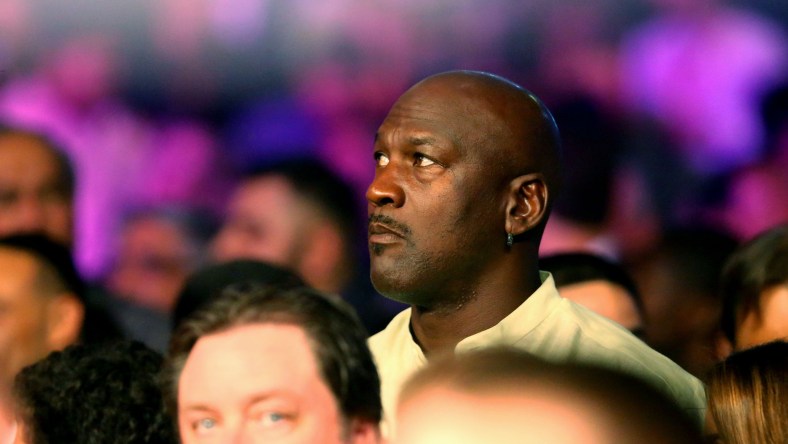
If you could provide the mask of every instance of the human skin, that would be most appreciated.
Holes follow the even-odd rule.
[[[455,72],[432,77],[414,86],[397,101],[378,130],[375,143],[375,177],[367,191],[372,282],[379,292],[390,298],[412,304],[412,327],[419,343],[427,351],[451,347],[463,338],[494,325],[523,302],[540,284],[536,260],[541,226],[546,218],[550,185],[557,169],[557,160],[551,150],[554,136],[543,110],[529,93],[500,78],[479,73]],[[528,238],[508,249],[505,241],[507,233]]]
[[[780,339],[784,340],[788,339],[788,302],[788,285],[777,285],[765,289],[760,296],[758,306],[751,309],[743,315],[736,330],[736,349],[741,350],[770,341]]]
[[[54,240],[69,245],[73,239],[73,207],[71,199],[62,188],[58,163],[52,151],[36,139],[22,134],[8,134],[0,136],[0,235],[20,233],[43,232]]]
[[[580,282],[559,287],[559,291],[562,297],[569,299],[588,308],[601,315],[616,322],[631,331],[643,333],[643,321],[632,298],[623,287],[601,279],[590,281]]]
[[[52,298],[39,294],[36,279],[39,267],[35,259],[29,254],[0,246],[0,375],[2,383],[10,385],[16,373],[24,367],[46,356],[55,346],[51,341],[49,332],[53,326],[53,315]]]
[[[310,342],[302,329],[294,325],[257,323],[235,327],[202,337],[194,346],[181,373],[178,386],[178,424],[183,444],[242,442],[314,443],[319,444],[350,442],[347,433],[347,423],[341,414],[335,397],[321,376]]]

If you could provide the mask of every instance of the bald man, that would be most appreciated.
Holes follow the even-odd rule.
[[[390,416],[401,385],[410,374],[424,365],[431,356],[444,352],[461,352],[493,345],[512,345],[552,362],[579,362],[613,367],[646,380],[662,391],[702,423],[706,399],[702,384],[671,361],[648,347],[625,329],[559,296],[551,276],[538,270],[539,243],[559,184],[559,135],[552,116],[538,98],[512,82],[487,73],[461,71],[438,74],[419,82],[398,99],[378,130],[374,144],[375,178],[367,190],[372,283],[382,295],[411,305],[393,319],[386,329],[369,339],[381,375],[384,409]]]

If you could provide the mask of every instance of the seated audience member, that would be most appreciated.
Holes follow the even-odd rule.
[[[709,399],[707,433],[718,441],[727,444],[780,444],[788,441],[788,343],[781,341],[774,341],[734,353],[711,370],[708,380],[708,393]]]
[[[376,133],[373,151],[375,176],[368,189],[370,277],[377,290],[386,297],[411,305],[369,340],[381,378],[387,433],[401,384],[432,357],[445,352],[461,352],[497,345],[514,346],[555,363],[585,363],[611,367],[641,378],[658,387],[703,423],[706,396],[701,382],[618,325],[584,307],[560,297],[551,274],[539,270],[539,248],[543,231],[561,183],[560,138],[549,110],[533,94],[504,78],[484,72],[456,71],[432,75],[413,86],[397,100]]]
[[[730,258],[725,267],[722,279],[722,291],[724,300],[723,313],[723,327],[735,350],[739,350],[772,340],[788,338],[788,225],[780,225],[761,234],[740,247]]]
[[[171,323],[174,330],[186,318],[201,307],[218,298],[227,287],[255,284],[262,285],[274,285],[280,288],[293,288],[305,285],[300,278],[288,270],[265,262],[249,259],[237,259],[226,262],[207,266],[195,272],[187,279],[176,300]]]
[[[322,163],[308,159],[293,159],[251,170],[229,199],[226,219],[212,243],[213,258],[219,262],[235,259],[258,259],[293,270],[310,286],[323,292],[339,294],[356,308],[362,320],[370,331],[379,331],[392,316],[374,297],[375,293],[359,263],[360,247],[364,242],[360,230],[362,213],[354,199],[354,193],[348,184]]]
[[[328,297],[305,287],[294,288],[248,285],[228,289],[217,299],[183,321],[174,333],[164,371],[165,398],[177,422],[183,444],[242,442],[336,443],[375,443],[379,441],[378,424],[382,415],[379,380],[372,357],[366,345],[366,333],[351,308],[339,300]]]
[[[580,365],[559,365],[547,363],[527,353],[511,348],[491,348],[455,355],[445,355],[431,362],[406,383],[398,401],[397,422],[393,444],[495,444],[534,443],[575,444],[702,443],[699,429],[678,406],[641,380],[612,370]]]
[[[19,418],[17,444],[92,443],[111,444],[175,444],[177,440],[171,419],[165,413],[158,378],[162,360],[160,355],[139,342],[109,342],[99,345],[73,345],[22,370],[15,380],[14,396]]]
[[[702,226],[673,228],[667,231],[655,247],[641,258],[632,262],[628,267],[638,286],[645,311],[646,332],[645,339],[649,345],[673,360],[695,376],[701,377],[714,365],[730,353],[730,346],[721,328],[722,302],[719,284],[725,262],[736,248],[738,242],[726,232]]]
[[[75,182],[74,171],[68,158],[56,145],[44,136],[26,130],[0,126],[0,236],[22,233],[43,233],[51,238],[68,246],[73,242],[73,215]]]
[[[158,351],[165,352],[171,330],[170,318],[178,293],[189,275],[204,264],[207,253],[207,245],[214,231],[213,223],[208,214],[192,209],[173,206],[161,206],[135,210],[127,216],[119,237],[115,260],[105,279],[105,287],[113,296],[108,303],[108,307],[131,339],[139,340]]]
[[[47,356],[50,352],[61,349],[80,340],[85,314],[85,305],[82,298],[82,284],[75,269],[68,249],[42,235],[18,235],[0,238],[0,384],[10,384],[17,371]]]
[[[45,135],[23,128],[0,125],[0,237],[21,234],[42,234],[74,251],[74,213],[76,193],[76,177],[71,161],[62,149]],[[87,320],[83,329],[84,340],[114,338],[122,337],[120,329],[107,311],[103,293],[97,287],[87,286],[83,294]]]
[[[551,273],[561,296],[585,306],[628,329],[637,336],[642,337],[644,326],[643,304],[634,282],[626,270],[621,265],[597,255],[585,253],[563,253],[540,258],[540,268]]]

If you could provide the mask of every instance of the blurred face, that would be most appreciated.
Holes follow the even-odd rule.
[[[484,152],[484,146],[492,137],[490,128],[499,124],[474,96],[466,97],[439,85],[417,87],[405,94],[394,106],[378,130],[374,147],[375,176],[366,193],[370,219],[368,240],[371,258],[371,278],[378,291],[391,298],[415,305],[432,306],[432,295],[452,292],[448,285],[461,286],[479,279],[482,267],[487,266],[494,251],[503,251],[505,234],[502,178],[490,174],[501,169]],[[467,114],[469,108],[478,111],[472,117]]]
[[[350,442],[345,439],[344,421],[332,392],[321,377],[316,359],[304,331],[297,326],[277,324],[250,324],[200,338],[190,354],[180,376],[178,392],[178,424],[183,444],[234,443],[296,443],[313,444]]]
[[[560,296],[580,304],[603,316],[616,322],[634,333],[643,335],[643,321],[633,299],[623,287],[604,280],[593,280],[559,287]]]
[[[161,218],[151,217],[143,217],[133,221],[127,225],[121,236],[117,262],[110,274],[107,283],[108,287],[113,293],[162,312],[169,312],[185,280],[194,267],[194,255],[198,254],[187,237],[177,225]]]
[[[57,162],[52,153],[37,140],[23,135],[13,135],[0,136],[0,235],[16,233],[43,232],[55,240],[69,245],[72,240],[72,202],[60,184],[61,180]]]
[[[51,350],[48,338],[48,323],[49,301],[47,296],[38,294],[39,291],[35,282],[38,266],[34,258],[23,252],[0,247],[0,375],[3,383],[10,383],[17,372],[24,367],[45,357]]]
[[[767,289],[760,294],[760,306],[743,315],[739,321],[739,325],[736,331],[736,349],[740,350],[764,343],[779,339],[788,340],[788,291],[788,286],[778,285]]]
[[[485,443],[508,444],[535,444],[540,443],[573,444],[577,443],[590,444],[613,442],[600,431],[591,418],[560,398],[556,400],[545,393],[531,395],[509,391],[511,393],[470,394],[443,387],[425,388],[399,405],[393,444],[476,444]]]
[[[310,214],[304,205],[300,202],[287,181],[281,177],[271,176],[250,180],[242,184],[231,198],[226,221],[214,241],[213,248],[213,256],[218,261],[226,261],[234,259],[258,259],[297,270],[303,247],[303,230]]]

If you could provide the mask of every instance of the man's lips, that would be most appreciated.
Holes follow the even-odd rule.
[[[390,217],[379,215],[374,215],[370,217],[368,227],[368,237],[369,243],[376,243],[381,244],[399,242],[405,239],[409,231],[406,226],[397,222]]]
[[[383,240],[387,239],[392,238],[404,239],[404,235],[400,233],[394,229],[388,226],[378,223],[374,223],[369,225],[369,231],[368,229],[369,237],[370,241],[374,240]]]

